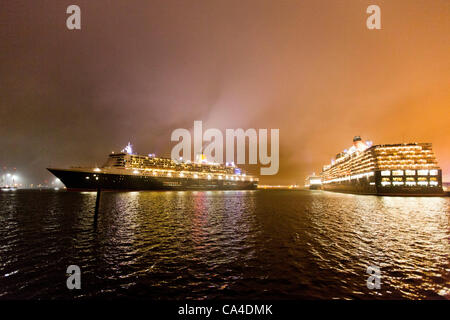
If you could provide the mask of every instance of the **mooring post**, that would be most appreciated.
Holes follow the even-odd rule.
[[[101,195],[101,190],[99,186],[97,189],[96,197],[96,201],[94,217],[94,222],[96,223],[97,221],[99,208]]]

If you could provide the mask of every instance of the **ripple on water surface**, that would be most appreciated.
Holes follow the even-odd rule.
[[[102,194],[100,214],[96,226],[93,222],[95,193],[21,191],[0,193],[0,298],[36,298],[107,297],[143,297],[155,299],[170,299],[247,298],[251,299],[340,298],[450,298],[450,268],[448,255],[450,251],[450,198],[413,198],[362,196],[313,191],[262,191],[157,192],[106,192]],[[72,264],[80,265],[82,273],[82,290],[73,292],[66,289],[66,267]],[[369,290],[366,285],[368,265],[381,268],[381,290]]]

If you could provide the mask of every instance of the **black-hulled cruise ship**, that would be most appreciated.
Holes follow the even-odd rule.
[[[441,196],[445,194],[442,185],[442,172],[433,153],[431,143],[410,143],[396,144],[374,145],[370,142],[363,142],[359,136],[355,136],[353,140],[353,147],[338,154],[331,164],[324,166],[321,175],[322,190],[362,194],[390,195],[435,196]]]
[[[193,162],[180,160],[176,161],[169,158],[159,158],[151,154],[146,156],[134,154],[129,143],[120,153],[111,153],[104,166],[96,168],[76,168],[64,169],[48,168],[49,171],[62,181],[68,190],[95,190],[99,189],[108,190],[249,190],[256,189],[258,185],[258,179],[244,173],[232,163],[220,164],[208,162],[203,155],[199,155],[197,161]]]

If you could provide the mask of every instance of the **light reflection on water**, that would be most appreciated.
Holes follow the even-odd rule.
[[[11,193],[0,193],[0,298],[25,298],[118,297],[123,296],[162,299],[248,298],[252,299],[343,298],[449,298],[450,198],[413,198],[362,196],[322,192],[269,190],[265,191],[198,191],[103,193],[97,225],[92,224],[96,193],[46,192],[22,191]],[[82,272],[82,290],[73,293],[65,287],[65,270],[69,264],[80,265]],[[380,266],[382,274],[380,291],[366,288],[366,268],[371,265]]]

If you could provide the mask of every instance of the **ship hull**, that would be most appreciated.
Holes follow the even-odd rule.
[[[178,178],[172,177],[156,177],[148,175],[136,175],[122,174],[100,173],[86,172],[74,170],[54,169],[47,169],[54,175],[65,185],[68,190],[95,190],[99,189],[106,190],[196,190],[253,190],[257,188],[257,182],[253,181],[238,181],[210,179]]]
[[[322,189],[328,191],[357,194],[388,196],[444,196],[447,194],[443,191],[442,184],[442,173],[440,169],[437,177],[437,186],[426,185],[428,186],[406,186],[405,180],[402,185],[394,185],[382,186],[382,178],[381,171],[376,171],[374,175],[369,177],[365,177],[343,181],[323,184]]]

